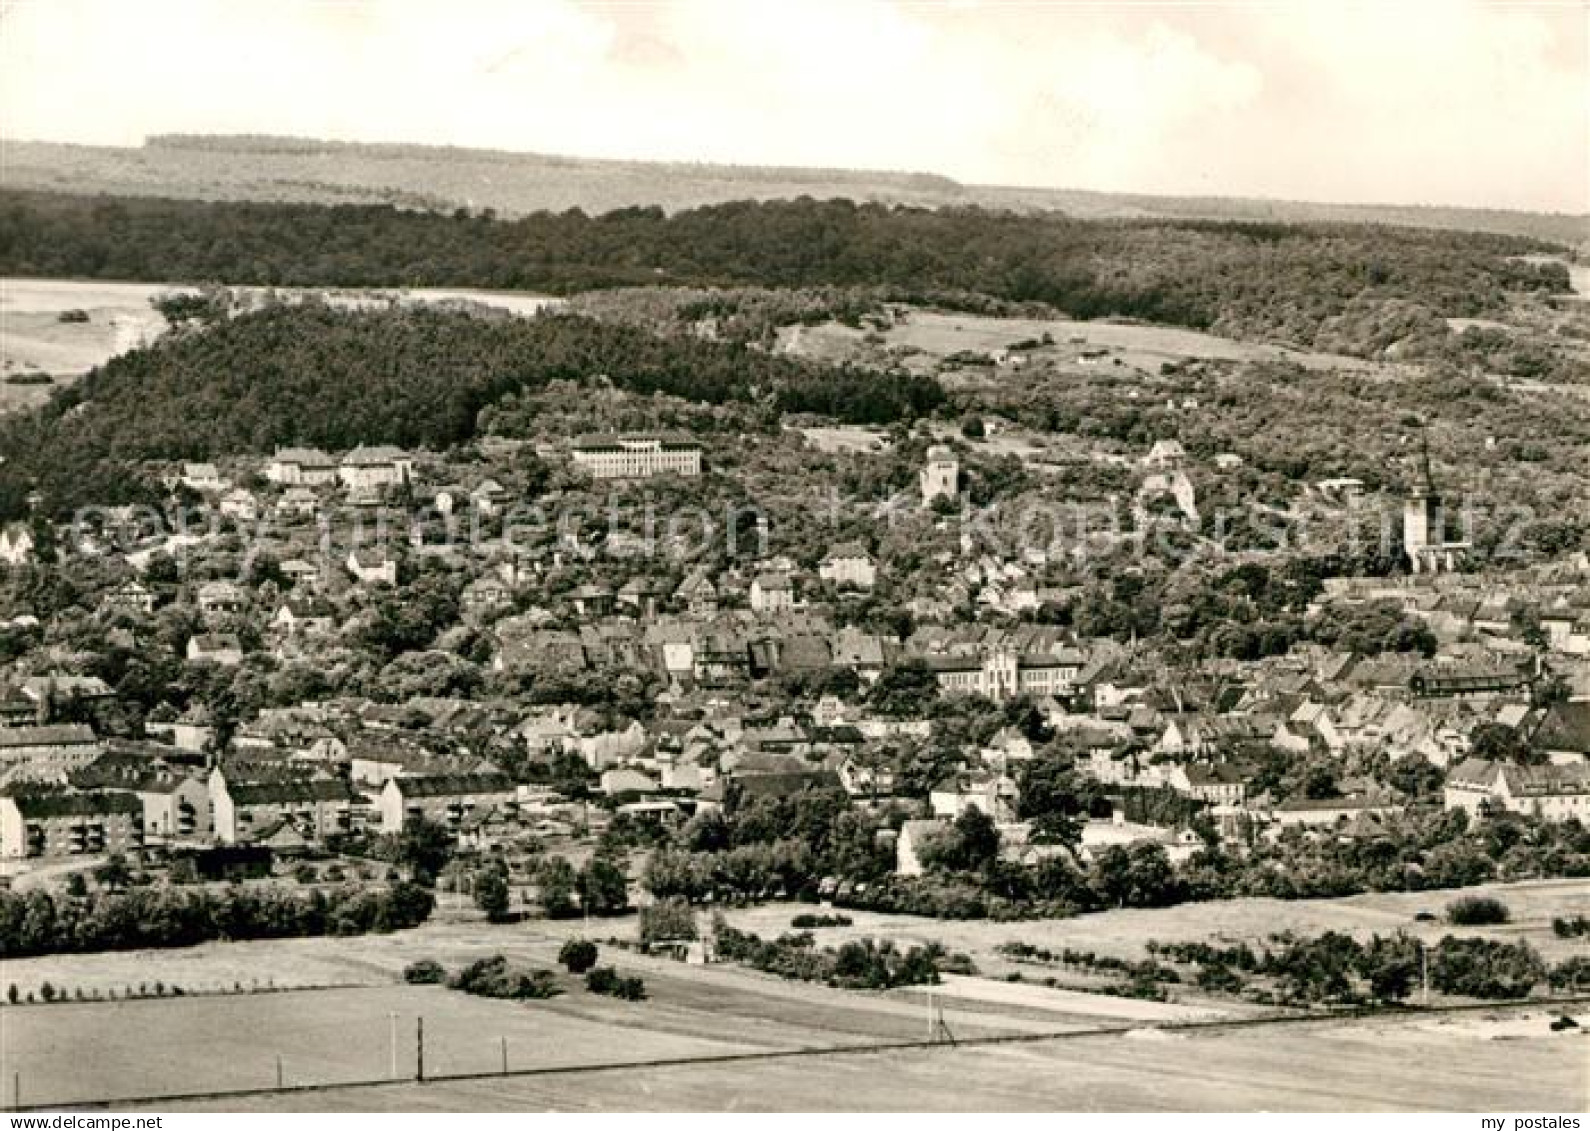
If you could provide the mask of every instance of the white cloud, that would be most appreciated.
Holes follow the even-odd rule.
[[[1290,3],[1212,7],[904,3],[878,0],[675,0],[649,5],[543,0],[0,0],[0,132],[13,136],[129,145],[156,131],[267,132],[697,160],[924,169],[983,183],[1012,182],[1155,192],[1219,193],[1590,209],[1590,25],[1571,9],[1420,0],[1387,4]]]

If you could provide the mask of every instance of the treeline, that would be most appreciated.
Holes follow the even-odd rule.
[[[0,891],[0,959],[60,953],[188,946],[213,941],[387,932],[417,926],[429,916],[435,902],[430,890],[401,881],[384,889],[350,886],[326,892],[318,889],[305,893],[284,886],[234,887],[223,889],[138,888],[118,893],[95,893],[80,897],[59,897],[41,888],[22,892]]]
[[[890,286],[903,297],[949,290],[1050,305],[1078,317],[1122,316],[1308,344],[1356,301],[1416,299],[1441,316],[1474,316],[1500,308],[1509,290],[1567,291],[1565,268],[1520,261],[1518,255],[1555,250],[1551,244],[1514,237],[1368,226],[1074,220],[1058,214],[1023,215],[972,208],[930,209],[809,199],[713,205],[667,215],[659,208],[628,208],[593,217],[576,210],[501,221],[488,214],[408,212],[386,207],[201,202],[83,197],[16,191],[0,194],[0,273],[181,282],[212,280],[270,286],[476,286],[566,293],[619,286]]]
[[[809,931],[782,935],[776,940],[765,941],[754,934],[732,928],[718,916],[713,934],[717,956],[791,980],[812,981],[849,989],[882,990],[903,986],[939,983],[938,961],[944,957],[943,947],[936,943],[900,950],[892,941],[852,940],[836,948],[817,948]]]
[[[933,379],[907,374],[856,374],[765,354],[742,346],[656,336],[636,328],[553,312],[526,320],[422,308],[347,310],[312,302],[266,306],[263,310],[187,325],[150,347],[115,358],[34,413],[0,423],[0,519],[21,514],[26,493],[38,489],[57,515],[84,504],[140,501],[131,461],[201,459],[228,453],[269,452],[277,445],[306,444],[339,451],[363,443],[442,448],[475,436],[483,409],[511,393],[560,380],[587,382],[601,374],[618,387],[641,394],[660,392],[700,402],[759,404],[774,412],[813,412],[855,423],[883,423],[931,412],[945,394]]]

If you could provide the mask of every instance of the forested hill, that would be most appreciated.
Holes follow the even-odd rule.
[[[1376,299],[1414,299],[1440,316],[1480,316],[1500,310],[1508,290],[1567,290],[1567,272],[1560,264],[1524,264],[1515,256],[1558,248],[1524,238],[1400,228],[1229,223],[1092,221],[967,209],[931,210],[813,199],[716,205],[667,215],[659,208],[627,209],[592,218],[575,211],[503,221],[487,215],[404,212],[390,207],[215,203],[0,192],[0,273],[155,281],[317,286],[470,286],[559,292],[634,284],[887,285],[907,296],[954,290],[1019,301],[1042,301],[1077,317],[1126,316],[1308,346],[1326,320]]]
[[[116,357],[36,412],[0,422],[0,520],[22,515],[29,491],[41,491],[48,511],[59,516],[86,504],[136,501],[142,488],[129,467],[138,460],[199,459],[229,453],[267,453],[279,445],[308,444],[335,450],[380,443],[441,448],[473,437],[481,409],[511,392],[559,379],[586,380],[604,374],[618,387],[641,393],[663,392],[706,403],[744,402],[777,412],[812,412],[859,423],[883,423],[929,413],[944,399],[932,378],[845,371],[773,356],[736,345],[667,337],[562,313],[526,319],[423,308],[347,310],[312,302],[279,306],[174,331],[152,347]]]
[[[1177,197],[1050,188],[973,185],[926,173],[594,159],[545,154],[411,144],[367,144],[272,136],[155,135],[136,148],[0,139],[6,154],[6,183],[14,188],[134,197],[327,204],[383,204],[448,212],[460,206],[495,209],[508,216],[580,208],[590,213],[653,204],[670,211],[738,200],[786,199],[801,195],[943,208],[973,205],[1027,211],[1058,211],[1082,218],[1204,219],[1294,223],[1366,223],[1529,236],[1577,246],[1590,237],[1590,216],[1512,210],[1376,204],[1339,204],[1232,197]]]

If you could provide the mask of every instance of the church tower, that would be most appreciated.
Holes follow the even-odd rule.
[[[1405,499],[1403,514],[1403,545],[1414,573],[1452,572],[1456,569],[1458,552],[1466,547],[1467,543],[1447,541],[1443,501],[1433,481],[1427,434],[1421,438],[1421,456],[1420,477]]]

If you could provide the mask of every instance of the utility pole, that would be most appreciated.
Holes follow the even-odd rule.
[[[423,1017],[417,1017],[417,1048],[416,1071],[416,1082],[424,1083],[424,1034]]]
[[[501,1072],[504,1076],[508,1074],[508,1051],[506,1037],[504,1036],[500,1038],[501,1056]]]
[[[397,1053],[397,1015],[395,1011],[389,1011],[389,1057],[390,1061],[389,1078],[396,1079],[398,1074]]]
[[[278,1054],[275,1059],[276,1075],[276,1089],[281,1090],[284,1085],[284,1079],[282,1059]]]
[[[1421,940],[1420,947],[1422,990],[1422,1004],[1424,1008],[1429,1008],[1430,988],[1427,945]]]

